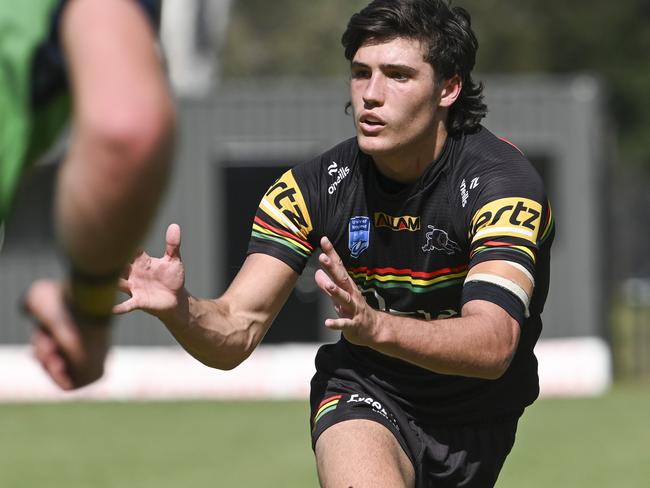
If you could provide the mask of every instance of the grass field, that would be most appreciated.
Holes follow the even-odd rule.
[[[57,488],[280,487],[284,488],[317,486],[308,434],[306,402],[270,402],[248,403],[220,402],[191,402],[146,404],[128,403],[32,405],[0,405],[0,488]],[[518,439],[497,486],[501,488],[642,488],[650,486],[650,386],[619,386],[603,397],[594,399],[543,399],[528,410],[520,424]]]

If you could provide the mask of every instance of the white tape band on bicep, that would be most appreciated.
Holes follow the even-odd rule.
[[[518,284],[511,280],[497,275],[484,273],[475,273],[470,275],[466,278],[465,283],[472,282],[484,282],[493,284],[505,289],[515,295],[523,303],[525,310],[525,317],[529,317],[529,310],[530,298],[523,288]]]
[[[505,263],[517,269],[523,273],[530,281],[534,288],[535,282],[533,275],[523,266],[521,264],[510,261],[502,261]]]

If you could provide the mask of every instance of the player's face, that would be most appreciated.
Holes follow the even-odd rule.
[[[436,139],[436,111],[438,104],[433,67],[424,60],[424,50],[421,41],[405,38],[397,38],[386,42],[367,42],[358,49],[351,63],[351,98],[358,141],[361,149],[375,158],[420,151],[425,148],[430,148]]]

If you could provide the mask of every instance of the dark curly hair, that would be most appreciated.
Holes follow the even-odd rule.
[[[487,107],[483,102],[483,84],[474,82],[470,74],[474,67],[478,42],[471,28],[471,21],[469,13],[461,7],[451,7],[446,0],[374,0],[365,8],[351,17],[341,40],[345,50],[345,57],[350,61],[364,42],[369,40],[386,41],[399,37],[417,39],[426,46],[425,60],[433,67],[438,83],[458,75],[462,81],[462,89],[459,97],[450,108],[447,121],[447,130],[452,135],[476,130],[487,112]]]

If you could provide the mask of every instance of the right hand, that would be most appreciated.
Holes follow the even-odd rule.
[[[111,340],[111,328],[109,323],[102,324],[96,323],[86,324],[76,321],[66,305],[63,283],[52,280],[38,280],[31,285],[25,295],[23,305],[25,312],[29,314],[36,326],[32,335],[32,344],[35,357],[56,384],[64,390],[79,388],[89,384],[101,377],[104,371],[104,364]]]
[[[175,312],[181,303],[187,296],[184,286],[185,275],[184,268],[180,255],[181,231],[177,224],[170,224],[166,233],[166,247],[164,255],[160,258],[151,257],[143,251],[137,254],[128,268],[126,276],[119,281],[119,289],[131,297],[127,300],[114,306],[113,313],[122,314],[138,309],[154,315],[164,321],[164,317]]]

